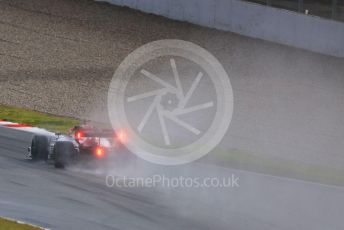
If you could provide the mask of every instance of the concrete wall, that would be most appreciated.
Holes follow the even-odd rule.
[[[191,23],[233,32],[252,37],[266,40],[288,45],[313,51],[340,57],[344,57],[344,23],[334,21],[284,10],[236,0],[105,0],[108,2],[122,6],[126,6],[146,12],[164,16],[172,19],[191,22]]]

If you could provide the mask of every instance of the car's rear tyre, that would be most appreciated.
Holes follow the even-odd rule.
[[[73,163],[75,158],[77,154],[77,151],[74,146],[73,143],[69,142],[57,142],[55,145],[54,149],[55,155],[55,162],[54,164],[55,168],[64,168],[69,165]]]
[[[35,135],[32,140],[31,147],[31,156],[32,160],[38,160],[40,159],[47,160],[49,151],[48,149],[49,147],[49,142],[48,137],[44,136]]]

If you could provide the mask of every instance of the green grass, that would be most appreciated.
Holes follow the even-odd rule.
[[[0,230],[38,230],[42,229],[40,228],[25,224],[21,224],[11,220],[3,219],[5,218],[0,218]]]
[[[10,121],[42,128],[55,132],[67,133],[70,128],[80,123],[80,121],[76,119],[72,118],[58,116],[26,109],[3,105],[0,105],[0,119]]]

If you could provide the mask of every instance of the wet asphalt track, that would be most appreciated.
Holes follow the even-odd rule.
[[[344,211],[344,188],[317,184],[312,183],[245,172],[205,165],[199,163],[177,168],[170,167],[166,169],[158,168],[151,165],[134,163],[126,173],[132,169],[132,175],[147,176],[157,172],[171,177],[179,175],[198,177],[213,176],[229,176],[233,173],[240,178],[239,188],[216,189],[156,188],[108,188],[105,184],[105,177],[100,174],[91,174],[92,170],[57,170],[52,167],[41,162],[30,162],[24,158],[26,149],[32,134],[0,128],[0,216],[19,219],[53,229],[245,229],[265,229],[344,229],[344,222],[342,218]]]

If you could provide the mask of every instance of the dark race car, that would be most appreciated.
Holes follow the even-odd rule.
[[[47,132],[42,134],[34,134],[31,145],[28,149],[29,154],[28,155],[31,160],[44,160],[48,163],[52,163],[57,168],[63,168],[68,165],[72,164],[82,159],[105,159],[111,156],[111,154],[117,154],[122,148],[122,144],[126,136],[121,132],[117,133],[110,129],[102,129],[87,125],[80,125],[82,126],[77,126],[71,129],[69,135],[56,134]]]

